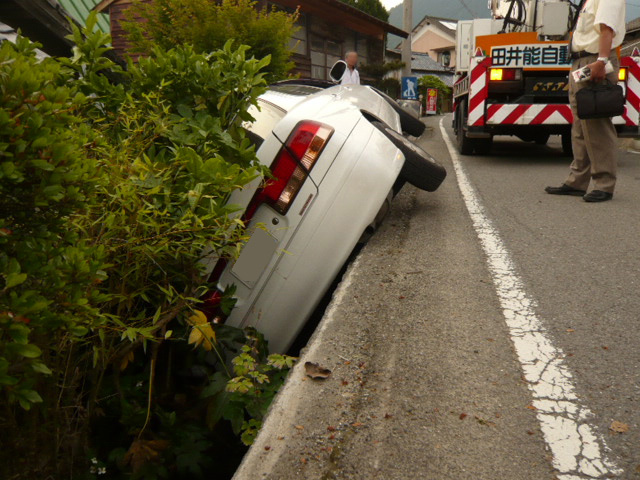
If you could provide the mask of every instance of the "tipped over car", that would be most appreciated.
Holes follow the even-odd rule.
[[[211,279],[220,288],[206,300],[206,312],[220,322],[239,327],[253,326],[264,334],[274,352],[286,352],[334,280],[356,245],[380,223],[393,197],[406,182],[426,191],[435,191],[446,177],[446,170],[426,152],[406,137],[403,132],[416,137],[424,133],[424,124],[384,94],[366,86],[342,86],[294,79],[273,85],[258,100],[258,105],[250,112],[255,121],[244,124],[261,163],[270,169],[273,178],[257,180],[247,188],[235,192],[228,203],[240,206],[249,239],[236,260],[212,259]],[[235,285],[235,306],[227,317],[219,307],[223,293],[230,285]]]

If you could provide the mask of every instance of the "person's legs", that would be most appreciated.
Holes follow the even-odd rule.
[[[617,171],[617,134],[611,118],[583,120],[582,125],[583,134],[591,163],[591,169],[590,174],[593,181],[593,189],[610,193],[613,193],[615,188]],[[616,57],[612,55],[611,61],[614,66],[614,71],[607,76],[608,80],[613,84],[617,83],[618,73],[618,61]]]
[[[571,132],[572,138],[573,160],[570,166],[570,172],[565,184],[577,190],[587,190],[591,177],[591,159],[586,143],[584,127],[584,121],[579,119],[577,115],[577,111],[576,92],[581,89],[584,85],[578,84],[573,80],[573,76],[569,74],[569,100],[574,119]],[[574,60],[571,71],[579,69],[586,65],[585,59]]]
[[[605,118],[601,119],[582,120],[585,141],[591,162],[590,175],[593,180],[593,189],[610,193],[613,193],[616,181],[617,165],[617,133],[610,118]]]

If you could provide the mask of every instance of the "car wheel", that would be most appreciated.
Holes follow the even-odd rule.
[[[400,120],[402,131],[415,137],[420,137],[424,132],[426,126],[420,119],[416,117],[409,111],[400,106],[397,102],[380,90],[375,89],[376,92],[398,113]]]
[[[441,184],[445,178],[447,173],[444,167],[437,162],[432,156],[414,143],[407,139],[387,125],[377,121],[371,123],[377,128],[399,149],[400,149],[405,157],[405,162],[399,176],[412,185],[420,189],[432,192],[436,190]]]

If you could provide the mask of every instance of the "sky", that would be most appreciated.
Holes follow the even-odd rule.
[[[640,0],[627,0],[627,21],[628,21],[634,18],[640,17]],[[384,5],[388,10],[397,5],[402,3],[403,0],[381,0]]]
[[[401,3],[402,3],[403,0],[381,0],[384,5],[388,10],[397,5]]]

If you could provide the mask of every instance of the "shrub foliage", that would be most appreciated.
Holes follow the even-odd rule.
[[[246,238],[235,208],[226,204],[231,193],[265,174],[256,161],[254,148],[238,125],[263,89],[270,57],[248,58],[248,46],[233,47],[230,42],[206,54],[186,44],[169,49],[155,48],[137,64],[130,62],[126,71],[104,57],[110,37],[92,32],[96,20],[91,18],[84,35],[76,28],[74,58],[37,60],[34,44],[23,38],[0,45],[0,361],[2,448],[0,478],[68,478],[80,470],[86,479],[110,469],[110,478],[166,478],[187,475],[198,477],[213,458],[209,453],[212,431],[223,417],[248,444],[258,427],[269,400],[292,362],[287,356],[268,356],[260,334],[211,325],[198,310],[199,299],[209,291],[205,256],[235,256]],[[206,342],[195,350],[186,342],[199,334]],[[226,366],[236,354],[243,367],[230,372]]]
[[[268,75],[268,80],[282,79],[293,66],[289,59],[291,53],[290,40],[294,31],[297,13],[292,14],[274,9],[258,9],[255,0],[224,0],[217,2],[206,0],[150,0],[145,2],[137,1],[127,12],[127,21],[123,24],[128,33],[133,52],[139,54],[150,54],[156,46],[166,49],[185,44],[192,45],[197,52],[211,52],[223,47],[229,39],[234,39],[235,43],[249,46],[249,54],[258,58],[263,58],[270,54],[271,60],[264,70]]]

